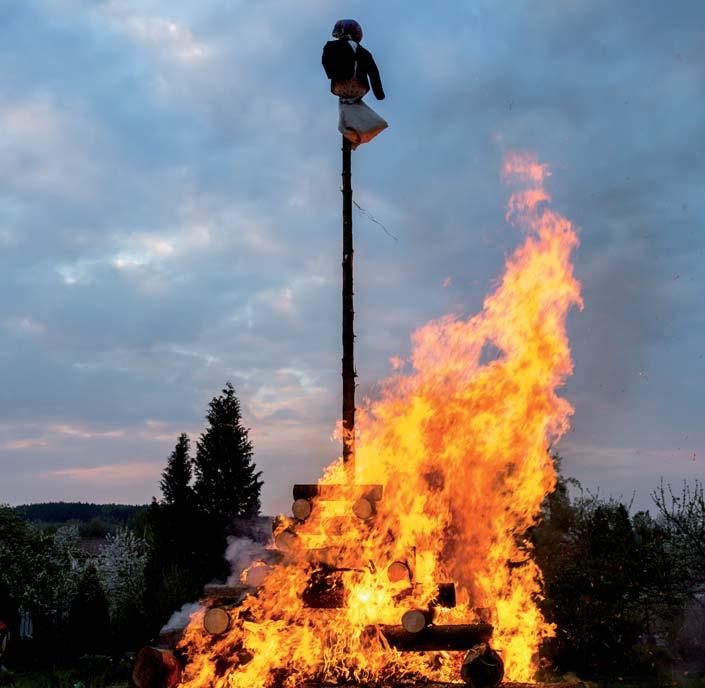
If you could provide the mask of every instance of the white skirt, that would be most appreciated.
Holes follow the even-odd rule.
[[[388,123],[379,115],[362,101],[352,103],[348,103],[341,100],[339,104],[339,122],[338,129],[352,144],[353,150],[360,144],[368,142],[388,127]]]

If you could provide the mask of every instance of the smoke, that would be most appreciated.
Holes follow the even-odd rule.
[[[228,543],[225,556],[231,567],[231,574],[227,582],[229,584],[237,584],[241,582],[241,577],[244,571],[249,568],[256,562],[270,562],[273,552],[269,550],[261,543],[253,540],[247,537],[228,537]]]
[[[164,627],[161,629],[160,634],[164,634],[172,631],[183,630],[187,625],[192,615],[201,609],[201,605],[196,602],[184,604],[179,610],[174,612]]]

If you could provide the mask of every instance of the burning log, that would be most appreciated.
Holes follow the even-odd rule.
[[[306,550],[306,560],[312,564],[329,568],[355,570],[362,570],[369,564],[369,560],[365,559],[356,551],[351,551],[349,547],[343,546],[326,546],[328,547],[314,548]]]
[[[181,682],[181,663],[174,653],[167,649],[147,646],[141,649],[137,656],[132,675],[132,680],[137,688],[175,688]]]
[[[410,633],[418,633],[431,624],[432,624],[435,614],[434,609],[412,609],[407,611],[402,615],[401,624],[406,631]]]
[[[255,588],[249,585],[241,584],[231,584],[209,583],[204,586],[204,596],[216,600],[221,600],[230,602],[234,604],[239,604],[247,595],[255,592]]]
[[[294,500],[303,499],[319,499],[325,501],[354,501],[361,497],[363,497],[373,502],[380,501],[383,495],[383,486],[372,484],[363,485],[347,484],[296,484],[293,488],[293,496]]]
[[[286,529],[277,534],[274,539],[275,546],[282,552],[290,552],[294,550],[296,546],[297,536],[292,530]]]
[[[454,608],[456,605],[456,599],[454,583],[439,583],[435,597],[429,603],[429,608],[437,607]],[[393,599],[397,602],[401,602],[411,596],[419,593],[421,586],[417,583],[397,593]]]
[[[499,685],[504,675],[504,667],[502,659],[497,652],[490,648],[487,643],[480,643],[468,651],[461,666],[461,676],[468,686],[475,688],[494,688]]]
[[[302,601],[306,607],[316,609],[337,609],[345,607],[347,602],[347,593],[342,576],[342,572],[338,571],[327,571],[319,570],[312,573],[309,579],[308,584],[302,594]]]
[[[402,626],[384,625],[367,627],[366,632],[372,634],[380,633],[391,647],[403,651],[457,651],[468,650],[479,644],[488,642],[494,629],[490,624],[462,624],[460,625],[431,625],[416,633],[411,633]]]
[[[295,500],[292,506],[292,512],[295,518],[300,521],[305,521],[310,515],[312,511],[312,502],[308,499],[300,498]]]
[[[227,610],[222,607],[212,607],[206,611],[203,620],[204,629],[211,635],[220,635],[226,632],[230,626],[230,616],[227,611]]]
[[[390,582],[394,583],[406,580],[411,581],[412,575],[410,567],[406,562],[400,561],[394,561],[387,567],[387,577]]]
[[[260,561],[254,563],[241,574],[241,580],[243,580],[245,584],[254,588],[260,588],[264,583],[267,577],[272,572],[272,566]]]
[[[376,512],[375,502],[365,497],[360,497],[353,505],[352,510],[356,517],[363,521],[366,521],[374,516]]]

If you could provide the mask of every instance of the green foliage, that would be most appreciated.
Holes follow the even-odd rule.
[[[112,531],[113,527],[109,523],[99,516],[96,516],[86,523],[81,523],[79,527],[80,536],[87,539],[104,539]]]
[[[200,508],[213,519],[226,523],[236,517],[249,517],[258,515],[260,509],[261,473],[256,471],[252,460],[253,447],[248,435],[249,431],[242,424],[240,405],[232,385],[228,381],[220,396],[212,398],[207,415],[209,426],[198,441],[194,467],[196,479],[195,490]]]
[[[71,602],[68,625],[70,645],[76,655],[104,652],[108,647],[110,621],[108,600],[102,587],[95,566],[89,565],[79,578],[75,594]]]
[[[571,500],[567,481],[560,480],[556,489],[546,500],[544,519],[532,534],[537,560],[543,572],[545,594],[544,611],[548,619],[557,624],[557,638],[553,645],[553,658],[561,668],[582,671],[592,675],[617,675],[632,672],[656,673],[665,661],[655,649],[657,642],[672,641],[684,609],[683,580],[674,561],[667,530],[644,511],[631,516],[626,506],[618,502],[588,495]]]
[[[78,555],[77,542],[78,530],[70,526],[59,528],[53,534],[44,532],[19,518],[11,508],[0,506],[0,583],[17,605],[39,614],[54,615],[63,613],[72,592],[72,568]]]

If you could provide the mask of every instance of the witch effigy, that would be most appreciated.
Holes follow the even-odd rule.
[[[378,68],[371,53],[360,44],[364,33],[359,23],[351,19],[344,19],[336,22],[332,32],[333,40],[326,43],[323,50],[322,62],[325,72],[331,83],[331,93],[339,97],[339,130],[350,142],[353,149],[362,143],[368,142],[388,126],[387,122],[371,108],[363,102],[363,98],[371,89],[378,100],[383,100],[385,96]]]

